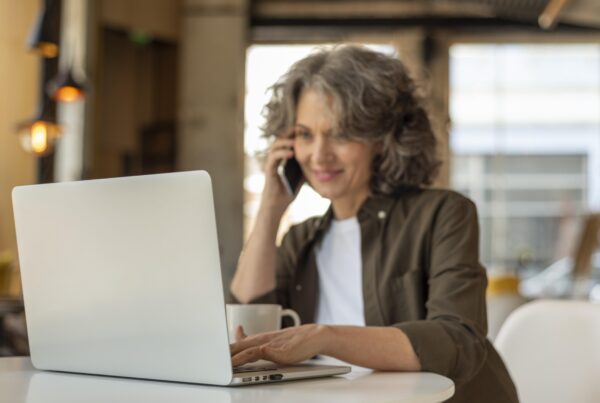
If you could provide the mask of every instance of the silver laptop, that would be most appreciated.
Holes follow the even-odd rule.
[[[234,370],[231,364],[211,182],[209,175],[204,170],[178,173],[15,187],[12,194],[32,364],[39,369],[219,385],[240,385],[342,374],[350,371],[350,367],[306,365],[283,367],[250,365]]]

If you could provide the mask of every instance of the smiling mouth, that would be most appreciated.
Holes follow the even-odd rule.
[[[339,176],[343,171],[341,170],[330,170],[326,171],[312,171],[313,175],[315,179],[321,182],[327,182],[332,180]]]

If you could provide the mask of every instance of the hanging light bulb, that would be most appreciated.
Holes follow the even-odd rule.
[[[57,34],[58,30],[57,27],[59,23],[59,8],[57,2],[54,0],[45,0],[43,3],[42,9],[30,37],[28,44],[29,48],[34,52],[45,58],[55,58],[59,52],[58,38]]]
[[[62,135],[62,128],[50,118],[48,110],[49,108],[48,103],[44,103],[40,111],[36,117],[28,121],[21,123],[17,128],[17,132],[22,146],[25,150],[38,156],[42,156],[48,154],[53,151],[54,145],[57,139]]]
[[[66,103],[78,101],[84,97],[86,92],[86,85],[74,77],[73,70],[71,67],[63,70],[52,80],[48,83],[48,95],[58,102],[64,102]]]
[[[32,124],[31,129],[31,138],[30,142],[32,151],[37,154],[41,154],[46,152],[49,148],[48,143],[48,128],[44,121],[37,121]]]
[[[22,147],[27,151],[38,156],[46,155],[53,151],[56,139],[60,137],[61,133],[61,127],[53,122],[41,120],[36,120],[34,121],[25,123],[19,127],[18,133]]]

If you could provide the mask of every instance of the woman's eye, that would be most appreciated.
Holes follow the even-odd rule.
[[[310,133],[306,131],[298,131],[295,133],[295,137],[301,139],[309,139],[312,137]]]

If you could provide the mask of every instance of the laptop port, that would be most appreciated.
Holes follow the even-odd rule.
[[[260,380],[260,378],[261,377],[257,376],[253,379],[256,381]]]
[[[267,380],[268,377],[266,375],[262,377],[263,380]]]
[[[272,380],[277,381],[282,380],[283,376],[282,374],[271,374],[273,375],[269,375],[269,380]]]
[[[252,377],[245,377],[241,380],[244,382],[248,382],[252,381]]]

